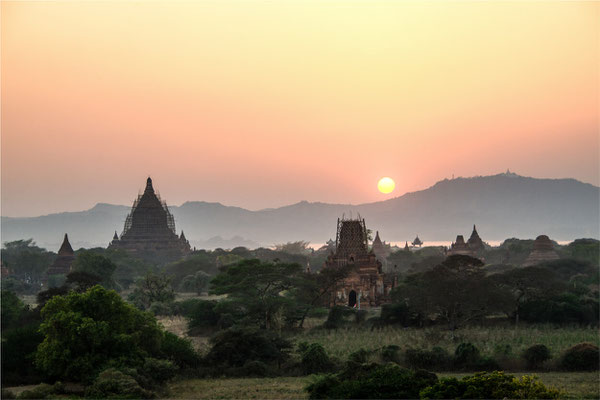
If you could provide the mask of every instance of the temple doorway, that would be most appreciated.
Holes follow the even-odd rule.
[[[357,294],[353,289],[349,294],[349,301],[348,305],[351,307],[354,307],[357,303]]]

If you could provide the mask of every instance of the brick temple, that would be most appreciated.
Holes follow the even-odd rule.
[[[126,219],[123,231],[119,237],[116,232],[108,247],[110,249],[123,249],[134,255],[147,259],[176,260],[191,252],[190,245],[183,232],[178,236],[176,232],[175,221],[166,204],[154,190],[151,178],[148,178],[144,192],[134,202],[131,210]]]

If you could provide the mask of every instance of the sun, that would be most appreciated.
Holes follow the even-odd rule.
[[[390,193],[394,190],[395,186],[395,184],[394,180],[388,177],[384,177],[379,180],[378,184],[378,188],[380,192],[386,194]]]

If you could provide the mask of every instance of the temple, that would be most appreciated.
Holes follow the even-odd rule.
[[[421,240],[420,238],[419,240],[418,234],[414,240],[413,239],[412,245],[415,247],[421,247],[423,243]]]
[[[108,247],[110,249],[123,249],[139,257],[152,260],[160,259],[165,261],[178,259],[191,252],[190,245],[182,231],[181,236],[176,235],[175,221],[166,204],[154,190],[151,178],[148,178],[145,190],[134,202],[131,210],[126,219],[123,231],[119,237],[116,232]]]
[[[476,227],[474,224],[472,233],[469,239],[465,242],[463,235],[457,235],[456,240],[452,243],[450,247],[446,253],[447,256],[454,255],[467,255],[472,257],[479,258],[481,250],[484,250],[484,243],[480,237],[476,229]]]
[[[65,233],[64,237],[63,242],[58,252],[57,257],[52,265],[47,269],[46,274],[44,281],[47,285],[48,281],[48,278],[52,276],[58,276],[56,275],[64,276],[71,272],[71,266],[75,259],[75,255],[66,233]]]
[[[390,290],[396,285],[395,277],[385,275],[382,270],[382,265],[373,250],[369,251],[367,230],[364,219],[357,219],[338,219],[335,251],[332,251],[325,261],[324,268],[344,267],[349,265],[353,267],[347,277],[332,291],[329,301],[329,306],[344,304],[351,307],[366,308],[377,306],[387,301]]]
[[[523,266],[530,266],[538,264],[544,262],[549,261],[556,260],[560,258],[554,249],[554,245],[547,235],[539,235],[535,240],[533,245],[533,249],[524,263]]]
[[[373,252],[377,258],[383,265],[385,268],[387,265],[387,258],[391,252],[391,248],[390,244],[381,241],[378,230],[371,246]]]

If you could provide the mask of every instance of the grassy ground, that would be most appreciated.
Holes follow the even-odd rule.
[[[524,350],[534,344],[544,344],[549,348],[554,358],[558,358],[563,351],[569,347],[582,342],[589,342],[600,345],[600,338],[597,328],[584,328],[580,327],[564,328],[555,328],[551,326],[536,325],[536,326],[515,328],[511,327],[496,327],[490,328],[472,327],[459,330],[454,333],[454,338],[450,331],[439,328],[404,328],[388,327],[372,331],[368,329],[347,329],[334,331],[316,330],[305,331],[295,337],[295,341],[317,342],[323,345],[330,355],[343,359],[347,359],[348,355],[362,348],[369,350],[380,348],[385,345],[399,345],[402,349],[411,348],[423,348],[430,349],[435,346],[440,346],[452,354],[459,343],[464,342],[471,342],[479,349],[483,355],[492,356],[497,355],[501,349],[507,357],[519,357]],[[510,352],[506,353],[506,344],[510,346]]]
[[[197,399],[306,399],[307,395],[303,388],[314,378],[308,377],[287,377],[283,378],[274,378],[224,379],[196,379],[179,381],[170,385],[170,396],[174,398]],[[600,398],[598,378],[598,372],[592,373],[544,373],[536,374],[545,385],[554,387],[564,391],[566,398],[574,398],[595,399]],[[440,374],[439,377],[453,377],[460,378],[467,374]]]

